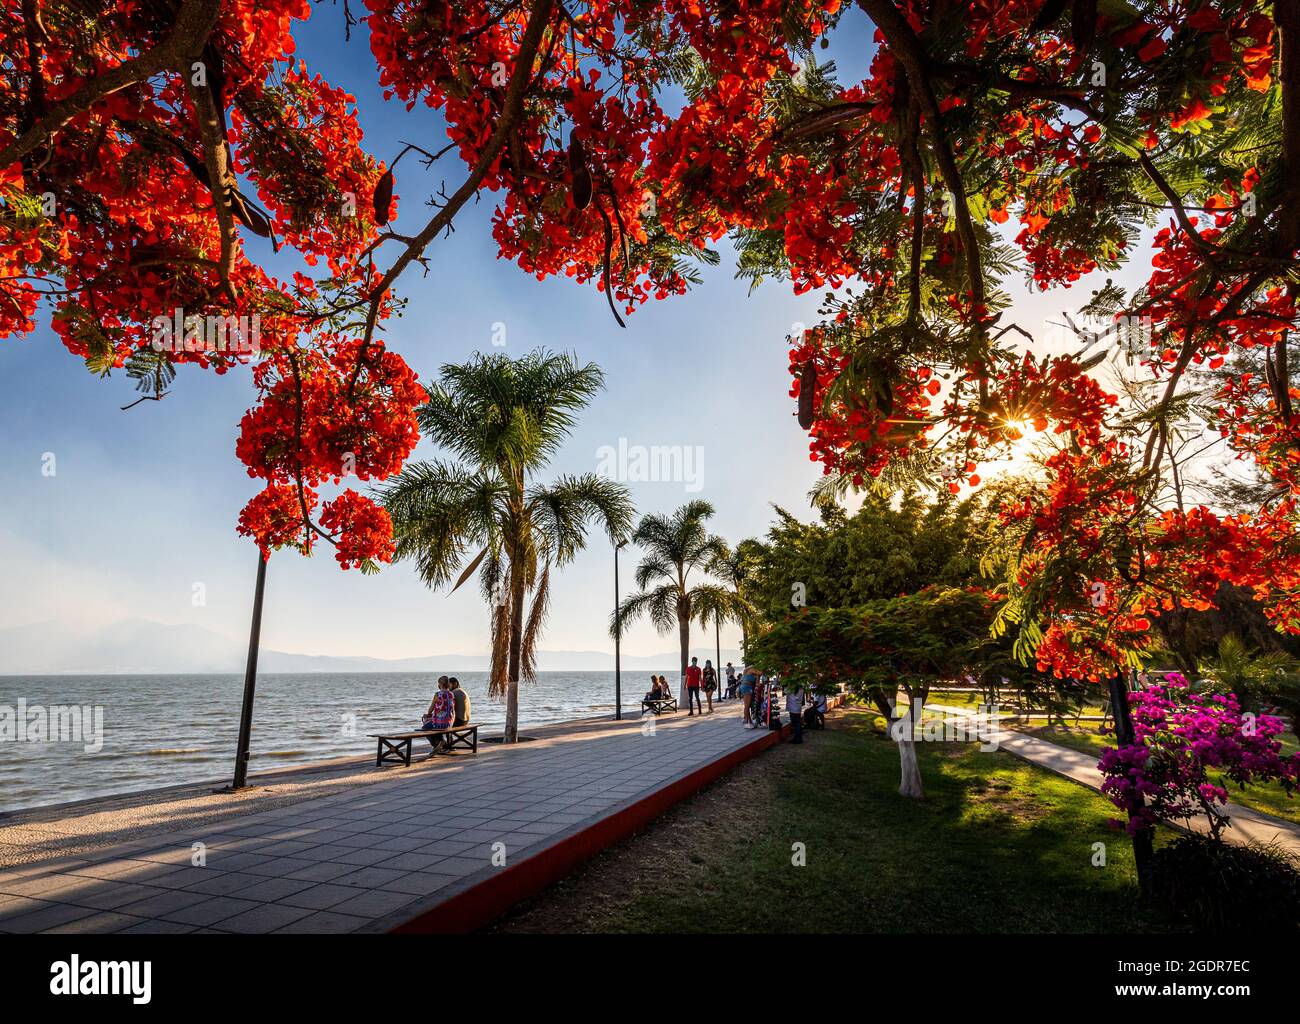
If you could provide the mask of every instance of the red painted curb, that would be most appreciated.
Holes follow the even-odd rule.
[[[515,904],[531,896],[564,877],[609,846],[639,830],[662,813],[735,767],[776,743],[793,729],[788,723],[779,732],[773,731],[571,835],[518,863],[502,868],[490,877],[420,915],[391,929],[390,934],[456,934],[472,931],[492,922]]]

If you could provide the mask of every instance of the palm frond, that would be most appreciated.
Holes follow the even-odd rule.
[[[505,694],[508,686],[509,660],[509,652],[511,637],[511,607],[508,599],[504,604],[493,606],[491,627],[492,651],[489,680],[489,697],[499,698]]]
[[[574,476],[563,476],[548,487],[535,487],[528,493],[529,506],[535,526],[548,540],[558,567],[567,564],[586,543],[588,524],[594,521],[602,527],[611,541],[626,536],[631,527],[633,508],[627,488],[623,485],[593,473]]]
[[[536,655],[536,644],[546,620],[548,612],[550,563],[543,566],[533,593],[533,602],[521,645],[521,674],[524,680],[531,683],[536,679],[535,659]]]
[[[677,613],[678,587],[672,583],[668,583],[654,589],[631,596],[623,602],[618,611],[618,619],[611,612],[610,625],[611,638],[616,632],[619,619],[624,627],[646,616],[659,633],[666,634],[677,626]]]

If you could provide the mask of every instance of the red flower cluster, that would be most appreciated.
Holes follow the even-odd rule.
[[[562,275],[603,288],[618,313],[686,289],[690,258],[730,231],[741,233],[747,270],[786,273],[796,291],[849,284],[863,296],[843,301],[829,323],[790,341],[791,369],[815,368],[811,457],[860,483],[945,441],[949,486],[977,485],[980,462],[1028,427],[1059,434],[1064,449],[1048,463],[1049,486],[1017,511],[1035,530],[1016,575],[1053,619],[1044,641],[1047,663],[1064,667],[1085,647],[1109,659],[1162,600],[1204,602],[1215,579],[1266,583],[1281,625],[1296,622],[1276,581],[1291,580],[1292,520],[1280,515],[1213,521],[1197,509],[1153,516],[1153,485],[1108,419],[1116,403],[1074,358],[1016,355],[996,284],[1017,250],[1036,285],[1066,285],[1129,256],[1143,215],[1127,184],[1139,173],[1171,212],[1153,241],[1151,276],[1133,311],[1153,326],[1140,360],[1162,383],[1246,349],[1277,345],[1297,327],[1290,254],[1249,249],[1280,235],[1284,210],[1262,209],[1260,231],[1239,231],[1260,190],[1277,186],[1254,171],[1281,154],[1270,142],[1238,138],[1221,153],[1196,148],[1201,132],[1234,131],[1265,108],[1278,32],[1257,4],[1187,0],[1049,18],[1041,0],[873,3],[879,44],[863,80],[840,85],[807,73],[808,49],[838,26],[841,0],[615,0],[574,4],[366,0],[370,46],[387,96],[440,111],[457,154],[497,198],[492,231],[500,253],[537,277]],[[175,18],[165,6],[124,3],[94,19],[44,0],[0,0],[0,150],[11,154],[0,169],[0,337],[30,332],[44,290],[62,343],[98,371],[151,358],[150,324],[175,313],[260,318],[259,403],[243,420],[236,452],[267,489],[246,508],[239,527],[267,548],[329,535],[344,566],[387,557],[392,544],[378,511],[348,491],[312,522],[315,490],[348,474],[371,480],[395,471],[413,446],[420,389],[399,356],[338,326],[377,300],[379,321],[391,311],[373,262],[388,242],[391,176],[365,152],[352,97],[313,74],[297,56],[290,27],[311,12],[306,0],[222,0],[201,63],[206,82],[176,68],[142,78],[84,105],[45,139],[26,138],[43,112],[170,38]],[[1223,387],[1218,424],[1236,450],[1296,489],[1300,429],[1286,389],[1246,374]],[[273,279],[247,255],[249,233],[289,247],[324,275]],[[249,355],[197,349],[164,357],[227,371]],[[1194,197],[1159,171],[1220,164]],[[1102,615],[1080,595],[1080,580],[1101,582],[1116,595]],[[528,67],[519,58],[526,38],[539,43]],[[1114,117],[1115,91],[1135,99]]]
[[[349,489],[324,505],[320,520],[322,528],[336,532],[340,538],[337,544],[335,557],[344,570],[352,566],[360,567],[368,560],[390,561],[394,549],[392,524],[387,511],[369,499]]]
[[[0,337],[30,332],[40,295],[48,293],[54,331],[68,349],[99,373],[121,366],[190,363],[222,372],[251,361],[262,402],[246,415],[236,453],[266,485],[240,515],[239,532],[254,537],[264,552],[287,544],[310,550],[316,485],[351,471],[364,480],[395,472],[415,442],[414,409],[424,397],[399,357],[373,345],[363,360],[355,339],[323,329],[333,306],[345,306],[375,284],[366,251],[377,236],[371,202],[382,170],[363,150],[353,98],[294,61],[293,23],[311,15],[307,0],[225,0],[199,60],[120,88],[78,112],[52,136],[0,171],[0,202],[19,217],[0,217]],[[25,116],[38,116],[44,106],[78,95],[94,78],[124,67],[171,36],[175,16],[168,7],[127,3],[89,21],[67,6],[13,1],[0,7],[0,35],[10,71],[0,72],[0,151],[22,142]],[[273,279],[250,258],[245,241],[254,234],[291,248],[310,266],[325,263],[330,276],[321,282],[296,273],[291,283]],[[333,518],[349,562],[387,556],[392,544],[354,502]],[[239,323],[257,330],[256,346],[221,345],[216,326]],[[231,222],[225,230],[215,212],[213,169],[225,176]],[[182,344],[173,327],[196,324],[196,344]]]

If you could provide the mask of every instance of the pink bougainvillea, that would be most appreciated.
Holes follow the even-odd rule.
[[[1216,838],[1231,821],[1222,811],[1230,796],[1225,786],[1209,777],[1212,770],[1225,781],[1241,785],[1277,782],[1291,795],[1300,783],[1300,753],[1284,756],[1277,735],[1284,730],[1284,722],[1273,716],[1244,713],[1234,695],[1194,693],[1183,676],[1170,672],[1162,683],[1129,695],[1136,743],[1105,749],[1098,766],[1106,778],[1101,789],[1116,806],[1130,814],[1126,829],[1132,834],[1164,821],[1186,821],[1205,815],[1211,835]]]

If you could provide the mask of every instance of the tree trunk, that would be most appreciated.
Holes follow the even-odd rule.
[[[715,690],[719,695],[720,699],[725,693],[725,689],[723,669],[720,650],[720,630],[721,616],[719,613],[715,618],[715,654],[716,658],[715,667]]]
[[[894,702],[890,700],[880,693],[878,689],[872,689],[868,694],[869,698],[880,714],[886,721],[887,725],[887,735],[893,735],[888,732],[889,726],[892,726],[894,717]]]
[[[689,660],[689,644],[690,624],[689,613],[684,616],[679,608],[678,616],[680,651],[681,675],[679,699],[679,707],[686,706],[688,697],[686,685],[686,671]]]
[[[506,718],[503,743],[516,743],[518,738],[518,726],[519,686],[524,625],[524,605],[525,591],[522,571],[516,574],[512,565],[511,578],[511,627],[507,692]]]
[[[1108,680],[1117,745],[1122,746],[1134,744],[1136,740],[1128,698],[1128,686],[1124,671],[1116,671]],[[1138,831],[1132,838],[1135,861],[1140,887],[1145,891],[1147,870],[1154,852],[1152,830],[1148,828]],[[1137,792],[1133,797],[1133,804],[1127,809],[1131,821],[1135,811],[1141,809],[1145,802],[1143,795]]]
[[[895,720],[893,728],[898,746],[900,759],[900,780],[899,795],[920,800],[925,797],[914,742],[915,726],[920,722],[923,697],[914,697],[909,692],[909,710],[905,717]]]
[[[1289,258],[1291,248],[1300,242],[1300,4],[1295,0],[1274,0],[1273,15],[1279,38],[1279,79],[1282,101],[1282,165],[1283,201],[1281,205],[1280,233],[1283,252]]]

